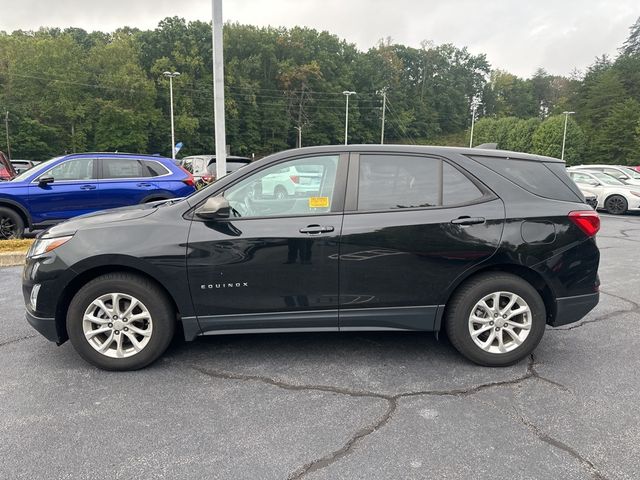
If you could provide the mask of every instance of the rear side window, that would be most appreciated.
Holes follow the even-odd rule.
[[[156,177],[164,175],[170,173],[167,168],[162,165],[158,162],[154,161],[148,161],[146,160],[142,162],[146,168],[148,172],[147,176]]]
[[[149,175],[144,171],[142,163],[140,160],[123,159],[103,159],[102,162],[103,170],[103,174],[102,178],[107,179],[118,179],[135,178],[146,177]]]
[[[462,204],[481,199],[484,195],[476,185],[457,169],[439,159],[424,157],[396,155],[361,155],[358,191],[358,211],[432,207]]]
[[[570,181],[563,181],[554,171],[559,166],[564,170],[564,164],[560,163],[545,162],[495,157],[472,156],[471,158],[511,181],[529,192],[545,198],[567,201],[582,201],[582,196],[574,191],[575,185],[571,186]],[[561,175],[566,176],[566,172]]]

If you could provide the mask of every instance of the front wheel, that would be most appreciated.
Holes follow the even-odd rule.
[[[459,288],[447,306],[445,322],[445,327],[449,338],[454,347],[465,357],[478,364],[486,366],[508,366],[526,358],[537,346],[543,335],[546,323],[546,308],[540,295],[528,282],[517,276],[504,273],[488,273],[472,279]]]
[[[22,217],[14,210],[10,208],[0,207],[0,239],[18,239],[23,237],[24,230],[25,226]]]
[[[160,287],[146,278],[128,273],[111,273],[95,278],[80,289],[72,300],[67,313],[67,329],[70,340],[77,352],[88,362],[100,368],[108,370],[135,370],[145,367],[161,356],[173,338],[176,320],[174,307]]]

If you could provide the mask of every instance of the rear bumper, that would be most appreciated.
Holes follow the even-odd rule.
[[[597,305],[599,301],[599,292],[595,293],[561,298],[556,299],[556,313],[553,318],[549,321],[550,325],[555,327],[573,323],[581,319]]]
[[[63,341],[60,336],[57,330],[56,323],[54,318],[47,318],[37,317],[31,313],[27,310],[25,315],[28,323],[36,330],[46,338],[51,341],[55,342],[59,344]]]

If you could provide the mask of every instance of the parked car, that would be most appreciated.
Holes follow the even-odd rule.
[[[15,177],[16,173],[11,163],[6,156],[1,150],[0,153],[0,181],[6,181],[11,179]]]
[[[574,170],[586,170],[604,173],[609,175],[617,179],[625,184],[640,186],[640,173],[634,170],[633,168],[625,166],[603,165],[581,165],[570,167]]]
[[[454,347],[469,359],[482,365],[507,366],[528,357],[542,338],[546,324],[557,326],[578,321],[599,302],[599,251],[594,238],[599,228],[599,215],[588,206],[560,160],[512,152],[456,148],[388,145],[306,147],[276,154],[238,170],[182,200],[92,214],[55,226],[38,238],[28,254],[22,279],[27,321],[47,338],[60,344],[69,339],[81,357],[103,369],[118,370],[140,369],[159,357],[179,330],[188,341],[202,335],[230,333],[390,330],[395,331],[446,331]],[[277,199],[260,188],[266,178],[292,168],[319,174],[319,181],[302,195]]]
[[[185,169],[192,173],[197,184],[208,184],[216,180],[216,155],[196,155],[183,158],[180,163]],[[246,157],[236,156],[226,156],[226,172],[230,173],[251,163],[250,159]]]
[[[9,182],[0,183],[0,224],[4,225],[0,238],[20,238],[25,229],[40,229],[73,217],[96,211],[186,196],[194,192],[194,183],[192,175],[182,168],[173,164],[170,159],[154,156],[113,153],[83,153],[57,157],[42,163],[18,175]]]
[[[598,204],[598,200],[596,195],[583,192],[585,199],[585,203],[592,207],[595,211],[597,208]]]
[[[23,172],[28,170],[37,164],[38,163],[30,160],[14,159],[12,159],[11,162],[17,174],[23,173]]]
[[[605,173],[572,167],[567,170],[571,178],[579,187],[583,191],[596,196],[598,200],[597,208],[606,210],[608,213],[616,215],[623,214],[629,211],[640,211],[640,187],[628,185],[617,179]]]

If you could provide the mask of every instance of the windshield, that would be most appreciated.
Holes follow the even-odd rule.
[[[11,181],[22,181],[29,177],[35,173],[39,173],[48,168],[51,162],[63,157],[54,157],[39,164],[27,170],[13,178]]]
[[[593,176],[595,176],[602,184],[611,185],[625,185],[624,183],[611,176],[607,174],[596,172],[591,172]]]
[[[631,178],[640,180],[640,172],[638,172],[630,168],[626,167],[619,167],[621,168],[619,169],[623,171],[625,175],[629,176]]]

